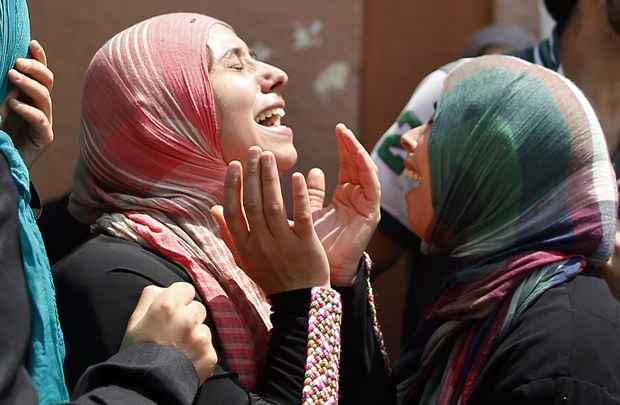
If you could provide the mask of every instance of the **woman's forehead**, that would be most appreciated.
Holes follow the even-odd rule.
[[[221,58],[231,51],[240,50],[247,50],[248,48],[245,42],[240,38],[237,35],[230,27],[222,24],[215,24],[210,30],[207,42],[208,45],[211,50],[214,60],[217,60]]]

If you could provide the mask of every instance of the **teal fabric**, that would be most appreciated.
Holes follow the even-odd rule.
[[[31,339],[27,363],[27,369],[38,392],[39,404],[48,405],[66,402],[69,398],[64,379],[63,366],[65,351],[63,338],[57,313],[54,287],[49,263],[40,232],[30,205],[30,182],[27,168],[8,134],[0,130],[0,151],[6,160],[18,193],[17,206],[20,234],[19,233],[23,268],[30,299],[31,325]],[[7,78],[8,70],[12,68],[17,58],[26,57],[30,38],[30,25],[26,0],[0,0],[0,25],[2,33],[0,44],[2,51],[0,55],[0,99],[4,100],[10,90]]]
[[[30,38],[30,24],[27,5],[25,0],[0,0],[0,27],[1,31],[0,44],[0,102],[4,101],[10,90],[10,85],[7,79],[7,74],[10,69],[14,67],[16,59],[27,55]]]

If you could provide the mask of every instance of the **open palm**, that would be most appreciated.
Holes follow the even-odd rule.
[[[362,145],[358,142],[353,133],[340,123],[336,128],[340,164],[338,185],[334,191],[332,200],[328,206],[323,207],[325,192],[325,182],[323,172],[318,169],[311,170],[307,180],[311,198],[315,230],[325,249],[330,266],[331,283],[335,285],[350,285],[354,279],[360,259],[373,233],[380,218],[380,187],[375,165]]]

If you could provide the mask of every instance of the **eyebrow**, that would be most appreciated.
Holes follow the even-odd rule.
[[[217,62],[221,61],[225,59],[229,58],[234,55],[235,56],[240,57],[244,54],[245,48],[241,47],[236,47],[230,49],[219,58],[218,58]]]

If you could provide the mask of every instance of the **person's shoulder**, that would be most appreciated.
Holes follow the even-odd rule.
[[[548,290],[517,320],[510,331],[501,341],[488,362],[482,378],[486,385],[496,392],[510,392],[527,384],[539,385],[546,381],[555,385],[557,378],[603,387],[608,391],[620,396],[620,370],[617,366],[620,362],[620,347],[617,343],[620,336],[620,305],[611,295],[604,281],[596,277],[584,274],[564,284]]]
[[[66,283],[66,282],[95,285],[101,282],[105,283],[105,279],[118,278],[120,274],[126,277],[150,280],[150,284],[168,285],[176,281],[188,281],[189,279],[177,265],[133,242],[114,237],[103,235],[98,235],[85,243],[54,266],[54,275],[57,283]]]

